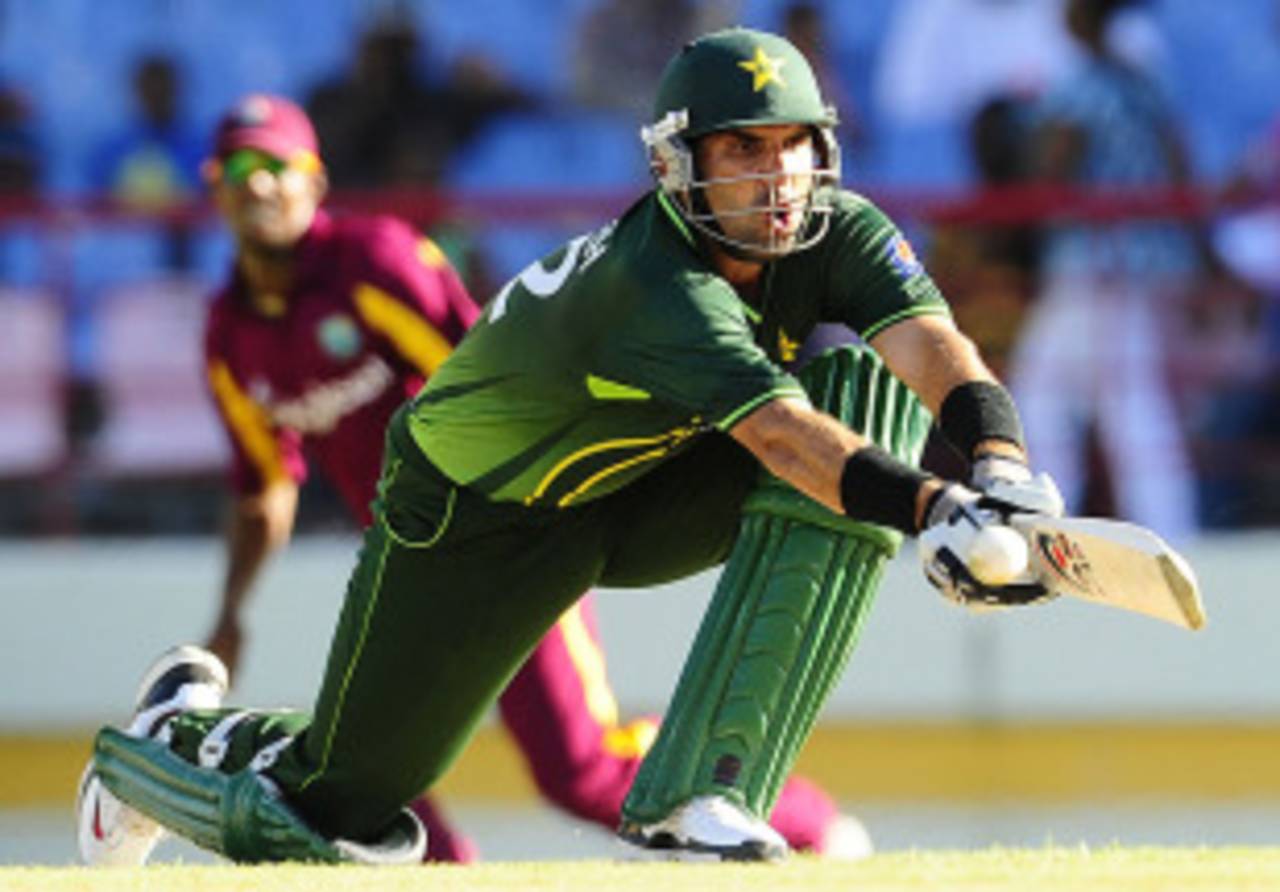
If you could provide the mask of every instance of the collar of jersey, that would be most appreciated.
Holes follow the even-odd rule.
[[[689,245],[696,249],[697,243],[687,225],[662,189],[656,189],[658,203],[668,218],[680,233]]]
[[[672,223],[691,247],[698,251],[698,244],[676,208],[674,208],[665,192],[658,188],[656,194],[659,205]],[[730,291],[737,299],[744,312],[753,324],[759,325],[762,320],[761,314],[741,297],[730,284]]]

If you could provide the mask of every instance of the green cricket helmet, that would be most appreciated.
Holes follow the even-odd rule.
[[[837,120],[834,108],[824,103],[813,71],[804,56],[788,40],[770,33],[734,27],[709,34],[685,45],[667,66],[662,76],[655,104],[654,124],[640,129],[655,179],[686,221],[738,257],[767,260],[810,247],[825,235],[832,207],[832,196],[840,180],[840,154],[834,131]],[[812,127],[818,165],[810,172],[813,179],[798,237],[780,239],[771,227],[767,243],[748,242],[728,236],[709,207],[703,190],[710,184],[748,180],[761,180],[769,187],[767,203],[731,213],[736,215],[785,213],[788,209],[779,198],[779,184],[796,173],[769,172],[715,180],[704,179],[697,168],[693,147],[698,138],[714,132],[744,127],[800,123]]]

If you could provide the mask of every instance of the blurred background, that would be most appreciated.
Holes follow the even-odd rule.
[[[91,728],[127,710],[137,672],[165,645],[202,634],[215,605],[228,450],[204,388],[200,345],[206,300],[230,268],[232,245],[204,199],[198,173],[216,116],[246,91],[282,92],[304,104],[316,122],[337,205],[402,214],[439,241],[479,300],[544,251],[620,212],[649,182],[637,135],[663,64],[687,37],[733,22],[787,33],[809,57],[840,119],[845,184],[878,201],[904,228],[961,321],[1020,397],[1036,457],[1051,465],[1081,511],[1145,522],[1187,549],[1202,576],[1211,627],[1198,635],[1082,605],[1056,605],[1024,615],[974,617],[937,603],[905,553],[803,763],[863,817],[882,846],[1063,842],[1275,842],[1280,815],[1280,689],[1272,639],[1280,623],[1273,587],[1280,488],[1280,7],[1274,0],[1095,0],[722,0],[477,0],[464,4],[432,0],[0,0],[0,862],[65,861],[71,857],[69,806]],[[317,479],[304,490],[296,544],[273,565],[254,603],[253,641],[238,693],[249,702],[307,703],[356,542],[337,498]],[[445,786],[487,855],[530,858],[611,852],[607,838],[546,815],[502,739],[486,732]],[[598,606],[616,689],[625,712],[661,711],[712,581],[702,577],[664,592],[605,594]],[[1130,99],[1148,111],[1145,129],[1088,74],[1101,52],[1123,65]],[[1091,44],[1067,24],[1070,4],[1098,17],[1102,36]],[[954,471],[954,458],[934,446],[926,461]],[[1080,121],[1104,122],[1083,150]]]

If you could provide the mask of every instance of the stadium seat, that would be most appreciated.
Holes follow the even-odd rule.
[[[546,0],[536,3],[509,0],[503,3],[490,3],[470,8],[451,6],[446,14],[439,4],[414,4],[426,52],[435,57],[435,63],[443,70],[465,52],[480,52],[521,90],[540,96],[551,97],[564,92],[570,67],[568,62],[577,16],[573,8],[577,4],[563,0]]]
[[[207,472],[223,467],[228,456],[227,446],[204,384],[202,340],[207,288],[202,282],[180,278],[164,278],[121,285],[102,295],[99,318],[98,370],[107,405],[107,418],[89,456],[88,471],[105,476],[141,476]]]
[[[636,127],[624,117],[571,111],[552,113],[518,113],[496,119],[460,152],[446,173],[446,181],[455,189],[489,191],[512,191],[581,190],[628,186],[645,182],[644,159]]]
[[[38,225],[18,222],[0,226],[0,280],[12,287],[36,287],[49,280],[50,245],[42,236],[42,231]]]
[[[66,456],[61,393],[64,373],[63,312],[56,298],[51,292],[0,287],[0,478],[8,479],[40,475],[55,470]]]
[[[109,224],[80,229],[73,240],[72,253],[74,284],[78,288],[89,292],[153,274],[165,266],[166,252],[165,235],[159,227]]]
[[[917,188],[921,187],[950,188],[966,184],[972,179],[972,167],[967,155],[963,136],[956,127],[946,124],[911,125],[887,124],[878,131],[875,142],[859,170],[846,172],[846,176],[860,187]]]
[[[451,187],[460,191],[507,198],[527,195],[531,202],[550,195],[558,197],[603,193],[610,196],[625,196],[648,188],[649,183],[636,127],[624,118],[591,113],[566,112],[546,115],[523,114],[504,117],[487,128],[458,158],[445,178]],[[541,222],[536,220],[486,227],[478,239],[495,277],[503,281],[571,236],[604,223],[607,210],[598,215],[577,215],[571,220]]]

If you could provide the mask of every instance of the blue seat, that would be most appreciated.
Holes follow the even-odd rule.
[[[154,277],[165,269],[166,245],[165,234],[157,227],[141,225],[105,225],[86,228],[75,236],[72,246],[72,266],[75,283],[78,288],[90,291],[127,281]]]
[[[562,90],[569,66],[567,62],[573,34],[571,4],[563,0],[542,0],[538,3],[507,0],[473,7],[470,14],[452,6],[445,15],[436,4],[416,4],[419,29],[429,50],[446,67],[465,52],[481,52],[522,90],[543,96],[553,96]]]
[[[623,187],[645,183],[644,154],[635,128],[622,117],[581,113],[521,114],[502,117],[491,124],[454,159],[446,173],[446,182],[458,189],[536,191],[549,188],[582,190]]]
[[[877,130],[875,141],[858,169],[845,171],[846,180],[860,186],[949,188],[971,182],[973,170],[960,128],[949,124],[887,125]]]
[[[34,287],[48,282],[50,278],[48,244],[43,237],[44,233],[40,225],[15,223],[0,226],[0,281],[9,287]]]
[[[589,195],[594,192],[615,196],[641,191],[649,186],[642,148],[635,128],[626,120],[607,115],[567,113],[552,115],[519,115],[503,118],[486,129],[453,163],[445,179],[453,189],[496,195]],[[574,235],[604,222],[604,211],[599,219],[579,220],[572,224],[530,222],[487,226],[477,237],[497,279],[505,280]]]

